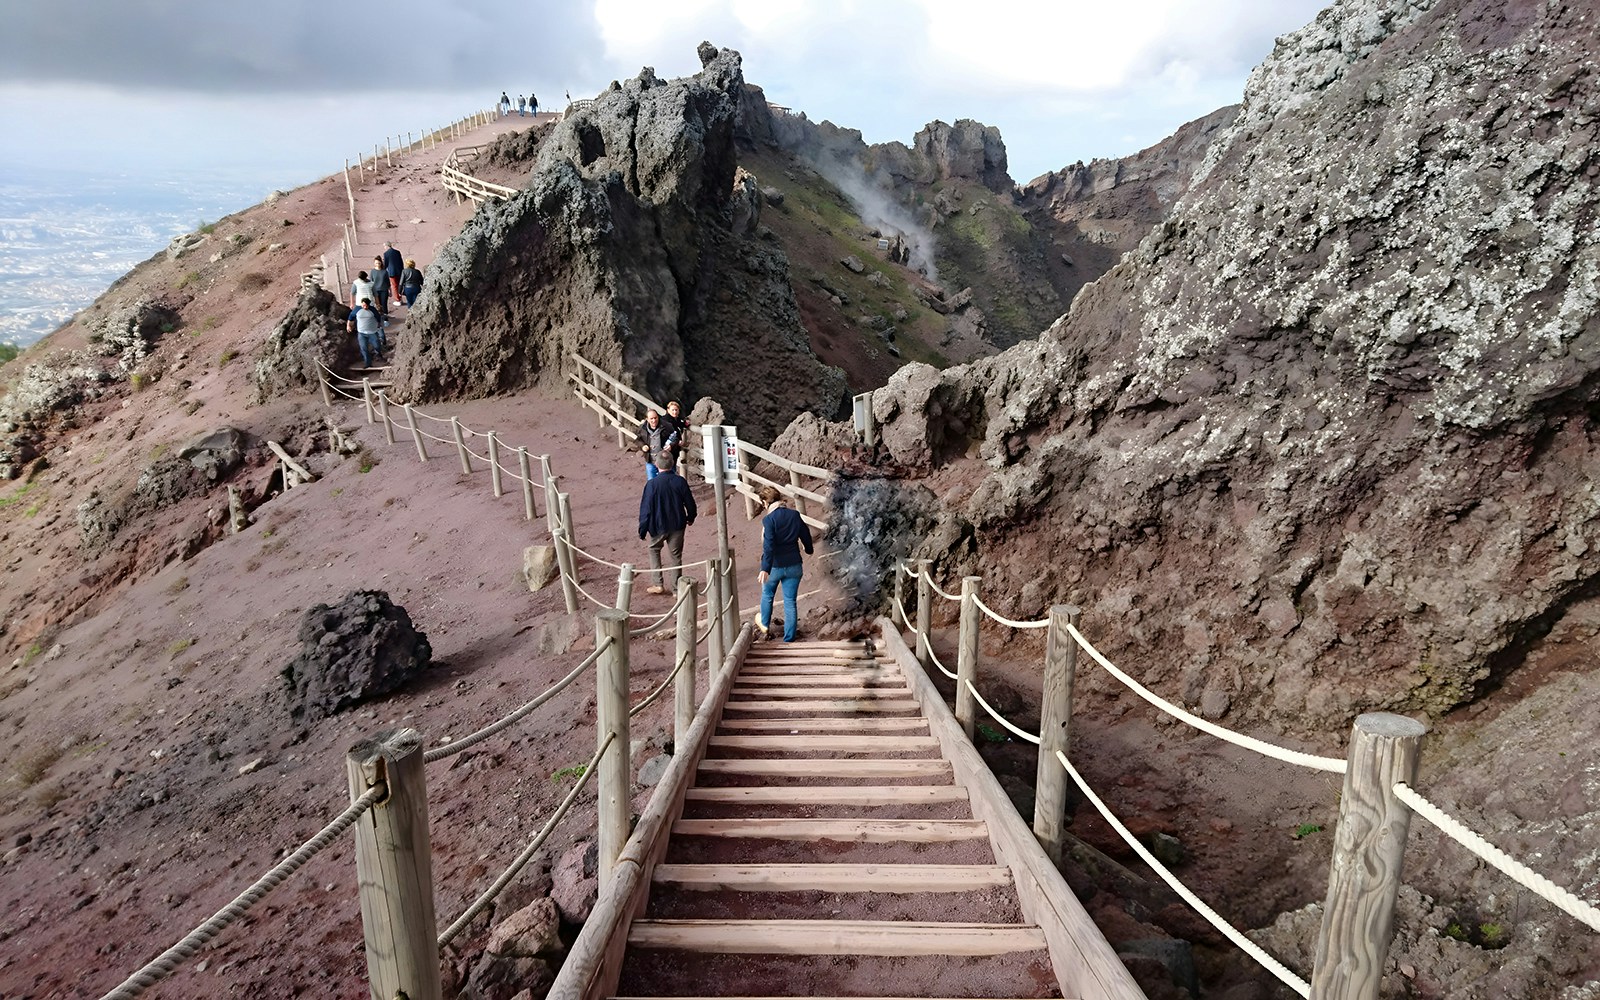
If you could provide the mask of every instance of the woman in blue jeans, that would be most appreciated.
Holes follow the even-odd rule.
[[[801,546],[808,555],[813,553],[813,540],[807,525],[798,513],[783,503],[777,490],[765,485],[758,494],[767,511],[763,519],[763,546],[759,579],[762,585],[762,596],[756,628],[761,639],[769,638],[774,594],[778,587],[782,586],[785,614],[783,641],[794,642],[796,635],[798,586],[802,577]]]

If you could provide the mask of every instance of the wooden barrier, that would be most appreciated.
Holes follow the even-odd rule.
[[[599,882],[603,885],[609,881],[629,832],[631,789],[631,756],[629,706],[629,653],[628,614],[621,609],[603,609],[596,614],[596,643],[612,640],[597,662],[596,683],[597,747],[610,738],[612,743],[598,763],[598,816],[597,833]]]
[[[1393,915],[1403,867],[1403,857],[1411,812],[1392,792],[1397,781],[1414,785],[1424,725],[1414,719],[1387,713],[1366,713],[1357,717],[1353,726],[1330,867],[1329,884],[1311,977],[1310,1000],[1377,1000],[1393,929]]]
[[[386,786],[387,794],[357,820],[354,829],[358,883],[371,996],[386,998],[403,995],[414,1000],[442,1000],[437,939],[422,738],[414,729],[385,731],[350,748],[345,768],[352,802],[380,783]]]
[[[928,559],[919,559],[915,561],[918,570],[916,622],[916,635],[917,639],[914,652],[925,672],[931,664],[931,639],[930,635],[932,594],[931,575],[932,560]]]
[[[965,576],[962,583],[956,689],[954,713],[968,739],[973,739],[975,726],[975,700],[972,692],[977,683],[977,667],[979,651],[979,610],[977,606],[982,578],[978,576]]]
[[[1041,699],[1040,743],[1036,770],[1034,832],[1052,863],[1059,865],[1063,852],[1067,776],[1055,756],[1056,751],[1068,753],[1071,704],[1078,646],[1067,629],[1068,625],[1076,627],[1081,610],[1074,606],[1058,605],[1051,607]]]
[[[696,666],[696,581],[686,573],[680,573],[678,584],[679,605],[676,624],[676,653],[673,667],[677,671],[674,688],[674,751],[680,753],[695,714]]]

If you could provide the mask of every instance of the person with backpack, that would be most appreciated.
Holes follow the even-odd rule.
[[[762,486],[757,493],[767,511],[763,519],[763,546],[758,580],[762,586],[762,596],[755,626],[759,639],[769,639],[774,593],[782,587],[785,616],[783,642],[795,642],[798,616],[797,606],[798,588],[803,574],[801,546],[807,555],[813,554],[813,540],[808,526],[800,515],[784,503],[778,491],[770,486]]]
[[[664,449],[656,456],[662,472],[647,481],[641,497],[639,520],[639,536],[642,541],[649,536],[649,559],[655,581],[646,592],[659,595],[676,591],[681,569],[685,529],[693,524],[697,515],[697,507],[688,483],[673,470],[671,453]],[[671,561],[664,572],[661,555],[664,546]]]

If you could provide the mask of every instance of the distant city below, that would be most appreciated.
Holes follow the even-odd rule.
[[[14,166],[6,169],[0,184],[0,341],[25,346],[35,343],[103,294],[110,284],[140,262],[163,250],[172,238],[261,201],[272,188],[270,180],[186,174],[181,181],[159,177],[112,177]]]

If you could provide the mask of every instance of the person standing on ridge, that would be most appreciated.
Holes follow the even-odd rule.
[[[642,541],[649,535],[649,558],[655,582],[646,589],[649,594],[664,594],[676,591],[681,570],[685,529],[693,524],[697,516],[697,508],[690,488],[685,480],[672,469],[670,451],[662,450],[656,457],[661,465],[661,473],[647,481],[641,497],[638,536]],[[664,581],[661,553],[664,546],[670,561],[666,568]]]
[[[519,117],[526,117],[526,99],[523,95],[519,95],[516,104]]]
[[[503,91],[499,103],[500,111],[502,117],[509,115],[510,105],[510,100],[506,92]]]
[[[762,585],[762,596],[755,626],[761,640],[769,638],[774,592],[782,586],[785,615],[783,641],[787,643],[795,641],[798,615],[797,606],[798,588],[803,572],[800,546],[808,556],[813,553],[813,542],[809,528],[798,513],[784,504],[777,490],[770,486],[762,486],[757,494],[768,510],[763,519],[763,546],[758,580]]]
[[[536,117],[538,113],[538,103],[536,94],[530,94],[529,100],[531,113]]]
[[[382,256],[383,271],[387,278],[393,299],[399,300],[401,294],[399,278],[404,268],[404,259],[402,253],[397,250],[392,242],[387,242],[385,251]]]

